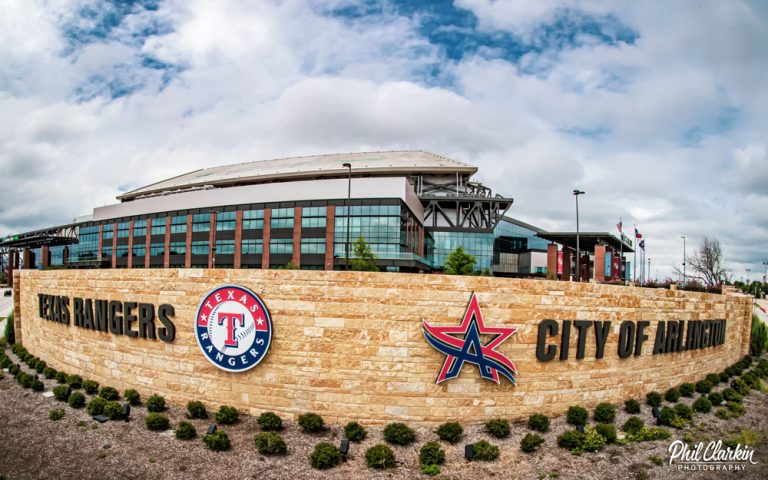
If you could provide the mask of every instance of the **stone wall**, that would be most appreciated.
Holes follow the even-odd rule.
[[[456,419],[469,424],[495,417],[520,418],[536,412],[558,415],[574,404],[590,407],[600,402],[644,397],[646,392],[701,379],[706,373],[719,372],[748,352],[751,306],[748,297],[552,281],[385,273],[255,270],[145,269],[25,271],[16,273],[17,335],[29,351],[57,369],[77,374],[120,389],[135,388],[144,396],[159,392],[172,404],[183,406],[190,400],[201,400],[211,409],[225,403],[255,415],[267,409],[288,417],[315,410],[331,422],[357,420],[372,425],[396,420],[432,424]],[[263,362],[245,373],[228,373],[213,366],[201,353],[194,336],[194,317],[198,303],[210,290],[225,283],[245,286],[260,295],[271,312],[274,330],[271,348]],[[500,385],[480,378],[477,367],[466,363],[458,379],[434,384],[445,356],[428,345],[422,333],[422,320],[434,325],[459,325],[472,291],[476,293],[487,326],[517,326],[518,332],[497,348],[518,367],[517,387],[502,378]],[[113,335],[40,319],[38,309],[38,293],[86,298],[172,304],[175,308],[176,339],[172,343]],[[612,321],[604,358],[595,360],[594,335],[587,340],[585,359],[575,360],[577,336],[571,333],[569,360],[541,362],[536,359],[537,325],[543,319]],[[657,321],[726,319],[726,337],[724,345],[686,352],[651,355]],[[642,355],[621,359],[617,355],[619,323],[642,320],[651,321]]]

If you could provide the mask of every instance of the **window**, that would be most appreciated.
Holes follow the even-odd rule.
[[[143,220],[135,220],[134,223],[133,235],[134,237],[139,236],[146,236],[147,231],[146,224],[146,219],[141,219]]]
[[[272,212],[271,224],[271,228],[293,228],[294,220],[294,208],[281,208],[279,209],[273,209]]]
[[[302,228],[324,228],[326,225],[326,207],[306,207],[302,209]]]
[[[186,242],[171,242],[169,246],[169,255],[186,255]]]
[[[121,246],[117,246],[115,250],[117,258],[118,257],[127,257],[128,255],[128,247],[127,245],[123,245]]]
[[[241,251],[242,255],[255,254],[262,254],[263,249],[263,245],[261,240],[242,240]]]
[[[114,224],[105,224],[102,228],[102,241],[106,240],[110,240],[113,238],[114,234]]]
[[[98,252],[98,246],[99,228],[98,224],[93,226],[83,227],[79,227],[78,232],[79,243],[71,246],[70,253],[70,259],[77,261],[92,260],[96,259]],[[39,253],[36,258],[41,258]]]
[[[249,210],[243,212],[243,223],[242,230],[248,230],[263,229],[264,221],[264,210]]]
[[[153,256],[160,256],[164,255],[165,251],[165,244],[163,243],[153,243],[151,244],[150,245],[150,255]]]
[[[209,241],[193,241],[191,245],[191,255],[209,255]]]
[[[221,212],[216,215],[216,231],[228,231],[235,230],[236,224],[236,212],[232,211],[230,212]]]
[[[293,240],[290,238],[279,238],[275,239],[270,239],[270,254],[292,254]]]
[[[325,238],[301,238],[301,254],[325,254]]]
[[[192,232],[205,232],[210,230],[210,214],[207,213],[203,214],[193,214]]]
[[[145,256],[146,252],[146,246],[145,242],[140,244],[134,244],[133,247],[132,252],[133,250],[133,256],[137,256],[141,257]]]
[[[112,248],[111,244],[108,246],[102,246],[102,250],[101,252],[102,258],[111,258],[112,254]]]
[[[151,230],[151,235],[165,235],[166,231],[165,218],[158,218],[153,220]]]
[[[187,215],[181,215],[172,217],[171,222],[171,234],[186,233],[187,229]]]
[[[120,238],[127,238],[129,235],[130,222],[122,222],[118,223],[117,232],[117,237]]]
[[[235,247],[234,246],[234,240],[217,240],[215,245],[216,247],[216,254],[221,255],[229,255],[234,254]]]

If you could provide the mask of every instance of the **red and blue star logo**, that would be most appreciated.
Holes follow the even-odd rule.
[[[511,360],[495,349],[519,329],[512,327],[486,327],[483,318],[476,296],[473,291],[460,326],[433,326],[423,321],[423,333],[428,343],[447,356],[435,383],[439,383],[458,377],[462,367],[465,362],[476,364],[482,377],[496,383],[500,382],[499,375],[506,377],[514,385],[516,381],[517,370]],[[479,335],[494,335],[487,344],[483,345]],[[458,338],[452,335],[463,335],[463,339]]]

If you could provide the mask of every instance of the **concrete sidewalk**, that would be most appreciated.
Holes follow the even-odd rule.
[[[765,310],[765,312],[759,308],[753,305],[753,313],[757,314],[760,319],[764,322],[768,322],[768,300],[759,300],[755,299],[754,302]]]

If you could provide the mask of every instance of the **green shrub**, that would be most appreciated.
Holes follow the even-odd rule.
[[[520,447],[523,452],[527,453],[531,453],[535,451],[540,445],[544,443],[544,439],[540,436],[536,434],[526,434],[524,438],[521,440]]]
[[[84,407],[86,402],[86,398],[84,394],[78,391],[74,391],[69,395],[68,402],[69,406],[73,408],[78,409]]]
[[[684,383],[680,385],[679,389],[680,395],[686,397],[692,397],[695,390],[695,388],[694,384],[690,383]]]
[[[676,415],[685,420],[689,421],[693,419],[693,411],[691,407],[686,404],[681,403],[674,406],[673,409]]]
[[[454,444],[458,442],[463,434],[463,428],[459,423],[455,422],[448,422],[439,426],[436,431],[437,434],[440,439],[449,443]]]
[[[716,392],[709,393],[708,398],[713,406],[718,406],[722,404],[723,399],[723,395],[719,392],[714,391]]]
[[[731,411],[732,416],[737,417],[744,415],[746,412],[746,408],[741,403],[730,401],[726,403],[726,407]]]
[[[321,432],[325,430],[325,426],[323,418],[319,415],[315,413],[310,412],[305,414],[300,415],[298,421],[299,425],[304,433],[317,433]]]
[[[36,372],[40,374],[42,374],[47,367],[47,363],[45,361],[39,360],[36,365],[35,368]]]
[[[279,416],[272,412],[264,412],[257,418],[257,422],[260,427],[263,431],[279,431],[283,429],[282,419]]]
[[[643,420],[636,416],[632,416],[623,424],[622,429],[625,432],[629,434],[636,434],[644,428],[644,424]]]
[[[65,413],[64,409],[54,409],[49,411],[49,419],[55,421],[62,419],[65,415]]]
[[[358,423],[353,421],[348,423],[344,428],[345,439],[346,438],[351,441],[356,442],[360,442],[366,438],[367,434],[366,430]]]
[[[596,432],[604,438],[606,443],[611,444],[616,442],[617,436],[616,427],[612,424],[605,423],[601,423],[595,426]]]
[[[132,405],[141,405],[141,400],[140,395],[138,391],[134,389],[128,389],[124,391],[124,396],[127,401]],[[163,403],[164,405],[164,400]]]
[[[31,387],[33,391],[40,392],[44,390],[44,383],[41,381],[35,378],[34,377],[32,383]]]
[[[444,451],[438,442],[431,441],[422,446],[419,452],[419,461],[421,465],[440,465],[444,463],[446,456]]]
[[[711,373],[706,375],[705,380],[710,383],[713,387],[719,384],[720,382],[720,378],[719,374]]]
[[[68,400],[69,395],[67,392],[70,388],[66,385],[56,385],[52,390],[55,399],[63,402]]]
[[[550,420],[545,414],[535,413],[529,417],[527,425],[529,429],[540,432],[544,433],[548,431],[550,426]]]
[[[692,406],[695,411],[705,413],[709,413],[712,407],[712,403],[706,396],[702,396],[693,402]]]
[[[0,359],[0,368],[9,368],[13,363],[11,359],[7,357],[4,357]]]
[[[164,411],[166,408],[165,399],[161,395],[154,394],[148,398],[146,402],[147,410],[150,412],[155,412],[155,413]]]
[[[239,418],[239,414],[238,410],[234,407],[224,405],[219,408],[215,416],[216,422],[220,424],[227,425],[233,424],[237,422]]]
[[[123,418],[122,410],[122,406],[117,400],[111,400],[113,401],[108,401],[104,407],[103,414],[108,417],[112,420],[117,420]]]
[[[333,444],[326,442],[321,442],[316,445],[310,457],[310,463],[313,468],[320,469],[329,469],[339,464],[342,458],[339,450]]]
[[[509,422],[505,419],[493,419],[486,422],[485,427],[487,432],[494,437],[499,438],[505,438],[509,436],[510,432],[510,427]]]
[[[44,375],[46,379],[52,379],[56,377],[57,371],[54,369],[50,367],[46,367],[43,372],[43,376]]]
[[[38,359],[34,357],[29,357],[25,363],[32,369],[36,369],[38,363]]]
[[[255,445],[259,453],[265,455],[283,455],[287,453],[287,447],[283,438],[278,434],[271,431],[266,431],[255,435],[254,439]]]
[[[568,424],[575,425],[586,425],[588,417],[588,413],[586,409],[582,407],[578,406],[571,406],[568,410],[566,419]]]
[[[224,431],[219,429],[214,434],[208,434],[203,436],[203,441],[207,446],[210,450],[217,451],[225,451],[231,449],[231,444],[228,435]]]
[[[377,444],[367,450],[365,454],[366,464],[369,468],[384,469],[395,467],[395,457],[393,452],[389,446],[384,444]]]
[[[703,380],[696,383],[695,388],[696,392],[703,394],[709,394],[712,388],[712,384],[711,383],[705,380]]]
[[[597,405],[594,411],[594,420],[599,423],[613,423],[615,420],[616,412],[615,405],[608,403],[601,403]]]
[[[727,383],[730,377],[725,371],[719,374],[719,382],[722,383]]]
[[[203,403],[199,401],[191,401],[187,403],[187,417],[191,419],[204,419],[208,418],[208,413]]]
[[[671,435],[669,431],[661,427],[647,428],[643,427],[638,433],[628,435],[627,440],[635,442],[652,441],[669,439]]]
[[[473,446],[473,454],[472,461],[491,461],[496,460],[499,456],[499,448],[496,446],[484,440],[476,442]]]
[[[31,390],[34,381],[34,377],[28,374],[24,373],[23,376],[24,374],[23,380],[19,383],[25,388],[30,388]]]
[[[80,389],[82,386],[83,378],[79,375],[74,374],[66,377],[66,383],[73,389]]]
[[[754,389],[759,390],[760,386],[760,378],[755,372],[751,371],[744,374],[741,378],[750,388],[750,389]]]
[[[585,438],[585,434],[580,432],[576,430],[570,430],[562,434],[557,437],[557,443],[559,447],[564,448],[570,450],[581,448],[583,444]]]
[[[596,429],[588,425],[585,429],[585,434],[584,441],[581,448],[583,451],[594,452],[600,451],[604,447],[606,443],[606,439],[598,433]]]
[[[662,399],[662,395],[655,391],[651,391],[653,392],[649,392],[646,396],[646,403],[651,406],[655,406],[657,407],[661,405]]]
[[[108,401],[114,401],[119,399],[119,391],[112,387],[107,386],[101,388],[98,395]]]
[[[15,364],[14,364],[7,368],[9,368],[9,374],[16,376],[21,370],[19,365]]]
[[[154,431],[162,431],[166,430],[170,427],[170,423],[168,417],[160,413],[154,412],[149,413],[145,419],[145,424],[148,429]]]
[[[729,387],[722,391],[722,395],[725,401],[730,401],[739,402],[739,403],[743,401],[743,396],[738,393],[734,389]]]
[[[182,440],[186,440],[193,439],[196,435],[196,431],[195,427],[191,424],[185,421],[180,421],[175,430],[175,438]]]
[[[679,400],[680,396],[680,393],[678,389],[673,387],[673,388],[668,389],[665,393],[664,397],[666,401],[673,403],[675,403]]]
[[[680,417],[676,415],[675,411],[669,407],[663,407],[660,412],[659,418],[660,424],[668,426],[672,426],[676,428],[682,428],[685,426],[685,422]]]
[[[426,465],[422,464],[420,467],[422,473],[429,476],[433,476],[438,475],[441,471],[440,467],[437,465],[432,464]]]
[[[104,409],[108,401],[100,397],[93,397],[88,403],[86,408],[89,415],[93,416],[100,415],[104,413]]]
[[[82,386],[83,390],[87,393],[92,395],[97,393],[99,388],[99,383],[95,381],[91,380],[84,380]]]
[[[15,328],[14,323],[13,312],[12,311],[6,319],[5,329],[4,336],[8,344],[15,345]]]
[[[390,423],[384,428],[383,435],[385,440],[390,443],[398,445],[408,445],[415,441],[416,435],[414,431],[403,423]]]

